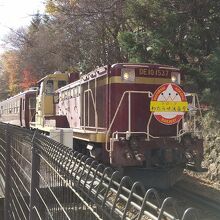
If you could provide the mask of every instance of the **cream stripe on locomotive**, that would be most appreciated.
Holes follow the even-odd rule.
[[[140,77],[136,77],[134,82],[130,82],[130,83],[141,84],[151,84],[158,85],[166,83],[170,83],[171,81],[171,79],[169,78],[152,78]],[[105,75],[105,78],[103,79],[97,79],[97,87],[106,85],[111,84],[116,84],[114,83],[121,84],[130,84],[122,80],[121,76],[116,76],[110,77],[109,82],[108,79]],[[92,81],[90,81],[91,87],[94,82],[94,80]],[[89,81],[85,82],[86,83]]]
[[[139,77],[135,77],[135,81],[134,82],[130,82],[128,83],[143,84],[160,84],[167,83],[171,82],[171,79],[169,78],[153,78]],[[115,76],[110,78],[110,82],[109,84],[117,83],[121,83],[125,84],[128,82],[126,82],[123,80],[122,80],[121,76]]]

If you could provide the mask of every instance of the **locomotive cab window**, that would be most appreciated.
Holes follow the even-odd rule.
[[[53,95],[54,91],[54,84],[53,80],[49,80],[46,82],[45,91],[47,95]]]
[[[68,83],[64,80],[59,80],[58,83],[58,88],[60,88],[66,85]]]

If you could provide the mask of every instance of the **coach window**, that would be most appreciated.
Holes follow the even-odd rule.
[[[16,105],[17,109],[17,113],[19,113],[19,100],[18,100]]]
[[[25,108],[25,101],[24,98],[22,102],[23,104],[22,110],[26,109]]]
[[[15,102],[13,102],[12,108],[12,112],[15,113]]]
[[[17,104],[17,113],[19,113],[20,108],[19,110],[19,105],[20,103],[18,99]]]
[[[36,105],[36,99],[34,98],[30,98],[29,101],[29,109],[35,109]]]
[[[14,113],[17,113],[17,102],[15,100],[14,107]]]
[[[10,102],[9,107],[9,113],[12,113],[12,104]]]
[[[60,88],[66,85],[66,81],[63,80],[59,80],[58,83],[58,88]]]

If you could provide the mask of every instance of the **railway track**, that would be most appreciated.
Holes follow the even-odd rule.
[[[201,220],[219,220],[220,218],[220,191],[216,190],[213,191],[213,189],[208,187],[209,186],[204,187],[197,183],[191,183],[184,181],[180,182],[167,192],[166,193],[175,198],[176,198],[178,206],[182,209],[183,209],[190,206],[196,208],[197,210],[198,219]]]

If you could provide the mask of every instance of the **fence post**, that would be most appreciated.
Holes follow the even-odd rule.
[[[39,189],[39,176],[38,171],[40,171],[40,158],[38,150],[36,144],[36,138],[37,130],[35,130],[32,140],[32,163],[31,178],[31,182],[30,203],[30,207],[29,220],[32,220],[37,219],[36,216],[37,211],[36,213],[35,207],[36,209],[38,204],[37,205],[38,200],[37,197],[37,193],[36,189]]]
[[[4,209],[4,220],[9,220],[10,218],[10,214],[9,216],[10,210],[10,200],[11,182],[11,148],[10,129],[8,124],[6,125],[5,136],[5,148],[6,152],[5,159],[5,192]]]

